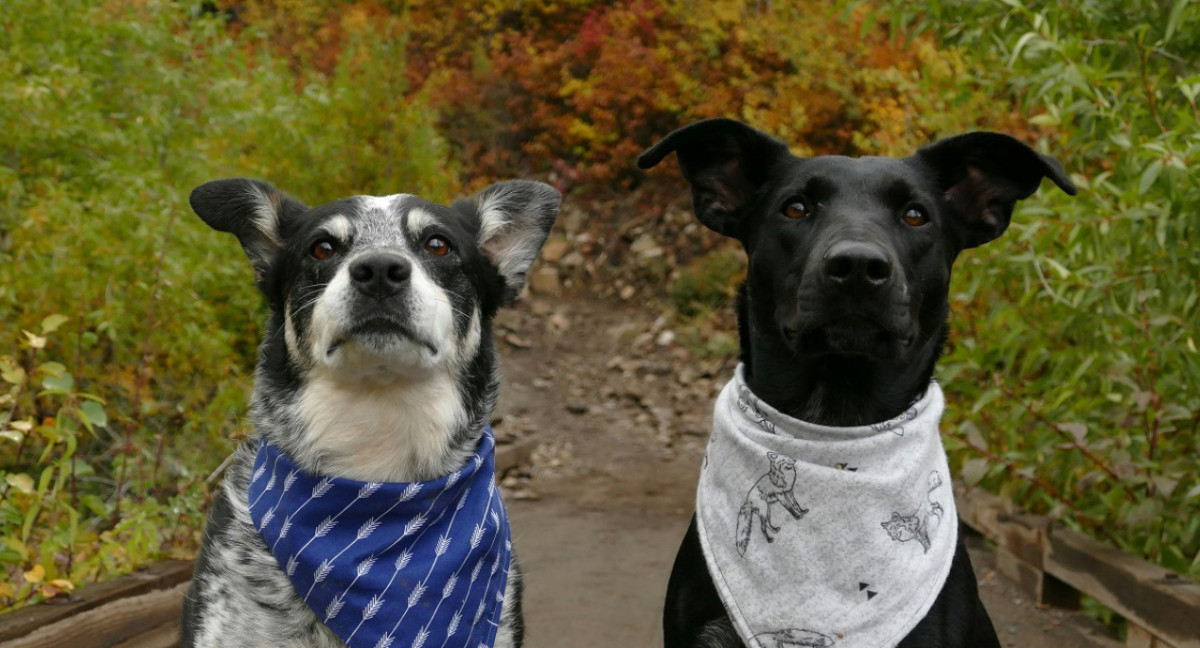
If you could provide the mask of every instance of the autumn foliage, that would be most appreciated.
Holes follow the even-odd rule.
[[[942,132],[984,125],[1013,131],[1019,124],[982,89],[973,86],[971,74],[957,54],[938,51],[928,40],[895,38],[881,25],[866,22],[863,11],[839,11],[827,0],[782,3],[723,0],[699,3],[676,0],[544,0],[518,3],[480,0],[452,3],[417,0],[392,9],[376,2],[328,3],[314,13],[314,3],[291,0],[251,0],[241,15],[264,26],[285,54],[318,68],[333,69],[338,38],[346,21],[368,16],[377,25],[388,24],[385,16],[398,16],[405,28],[405,66],[409,96],[418,94],[438,111],[438,130],[452,145],[467,182],[534,173],[552,175],[562,186],[629,187],[642,179],[632,163],[637,154],[667,132],[694,120],[716,116],[734,116],[787,140],[797,153],[887,153],[904,151],[933,139]],[[277,19],[293,4],[298,20]]]

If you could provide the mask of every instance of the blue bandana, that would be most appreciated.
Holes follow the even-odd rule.
[[[364,482],[305,473],[277,447],[263,439],[260,443],[249,488],[249,503],[252,520],[296,592],[323,623],[352,648],[435,648],[492,646],[498,629],[512,547],[508,517],[495,482],[494,437],[488,426],[473,458],[457,471],[434,481],[405,483]]]

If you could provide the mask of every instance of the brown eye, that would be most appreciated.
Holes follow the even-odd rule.
[[[322,240],[315,243],[311,249],[310,252],[313,257],[318,260],[325,260],[334,255],[335,249],[332,243],[327,240]]]
[[[808,209],[805,203],[799,200],[794,200],[783,208],[782,213],[790,219],[797,220],[805,218],[809,215]]]
[[[448,242],[443,238],[439,236],[432,236],[424,243],[424,250],[435,256],[443,256],[449,252],[451,248]]]
[[[907,225],[913,227],[918,227],[927,223],[929,219],[924,211],[918,208],[913,207],[906,210],[902,217],[903,222]]]

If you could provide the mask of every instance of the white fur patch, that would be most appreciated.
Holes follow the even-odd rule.
[[[436,217],[432,214],[418,207],[415,207],[407,211],[407,229],[411,236],[418,237],[427,229],[430,224],[436,222]]]
[[[353,233],[353,227],[349,218],[341,214],[328,218],[321,226],[321,229],[327,233],[332,237],[342,242],[349,241]]]
[[[278,206],[265,191],[256,185],[247,182],[245,186],[253,201],[255,206],[252,217],[254,225],[266,238],[273,247],[280,247],[280,242],[278,231],[278,225],[279,217]]]
[[[412,197],[412,194],[401,193],[384,196],[358,196],[357,198],[362,209],[369,211],[374,210],[384,212],[389,212],[393,210],[396,201]]]
[[[450,433],[466,424],[464,410],[456,382],[448,371],[414,379],[397,376],[389,379],[344,381],[336,372],[322,367],[309,375],[297,403],[297,412],[307,428],[304,456],[296,456],[299,461],[318,459],[324,472],[362,481],[413,481],[432,478],[454,468],[447,454]]]

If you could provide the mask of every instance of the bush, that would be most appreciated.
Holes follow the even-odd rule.
[[[638,153],[671,130],[702,117],[729,116],[746,120],[792,143],[800,153],[879,153],[926,141],[945,119],[948,104],[977,119],[1008,123],[1005,111],[981,110],[992,97],[968,81],[962,57],[940,57],[928,39],[893,42],[865,21],[866,11],[854,11],[840,21],[827,1],[807,0],[797,3],[693,2],[644,0],[499,3],[475,0],[442,12],[442,3],[419,1],[407,5],[414,24],[409,46],[413,77],[442,108],[441,126],[471,175],[494,176],[552,173],[568,185],[578,182],[595,188],[626,188],[644,179],[632,163]]]
[[[981,482],[1037,512],[1050,513],[1127,551],[1200,577],[1200,517],[1195,514],[1200,487],[1195,458],[1200,447],[1200,359],[1195,342],[1200,326],[1200,258],[1193,243],[1200,234],[1200,120],[1195,99],[1200,92],[1200,33],[1184,27],[1200,21],[1200,6],[1177,0],[1170,2],[1050,2],[1028,7],[1015,3],[937,2],[917,15],[904,3],[880,2],[900,17],[896,30],[937,32],[946,47],[970,48],[969,59],[1036,123],[1054,130],[1039,145],[1063,161],[1082,191],[1073,199],[1051,191],[1024,205],[1006,238],[960,259],[954,297],[958,314],[951,352],[941,367],[950,402],[961,404],[949,417],[956,430],[953,454],[969,483]]]
[[[73,585],[124,572],[161,557],[191,555],[198,538],[206,479],[230,448],[228,438],[240,429],[262,312],[248,265],[232,238],[213,232],[191,216],[185,200],[191,187],[230,174],[263,176],[313,202],[359,192],[413,192],[444,200],[456,190],[456,175],[419,99],[404,99],[403,42],[396,17],[368,24],[352,11],[340,23],[348,45],[330,77],[297,74],[270,53],[252,29],[233,41],[224,24],[192,13],[185,3],[13,0],[7,8],[0,44],[0,112],[0,301],[0,376],[6,385],[0,403],[0,608],[58,594]]]

